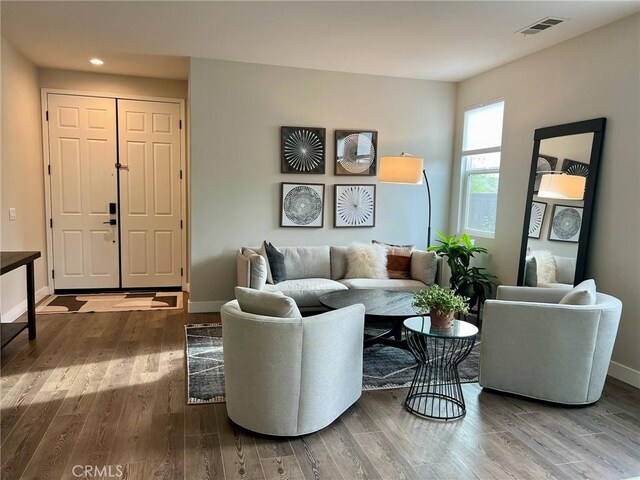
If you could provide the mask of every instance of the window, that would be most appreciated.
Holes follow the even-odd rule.
[[[500,100],[492,103],[470,108],[464,112],[464,120],[462,154],[461,159],[462,183],[460,203],[462,207],[461,230],[472,235],[493,238],[495,233],[497,201],[501,152],[501,145],[503,121],[504,101]]]

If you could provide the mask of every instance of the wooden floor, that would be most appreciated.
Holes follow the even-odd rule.
[[[565,408],[482,391],[477,384],[464,385],[468,416],[457,422],[442,423],[423,420],[403,410],[404,389],[368,392],[342,417],[321,432],[300,438],[277,439],[254,435],[234,426],[227,417],[224,404],[185,406],[184,323],[210,323],[219,320],[215,315],[191,315],[173,311],[38,316],[38,339],[30,344],[23,333],[2,351],[1,390],[1,480],[46,478],[205,479],[265,478],[270,479],[431,479],[574,478],[619,479],[640,475],[640,391],[613,379],[608,380],[603,398],[595,405],[584,408]]]

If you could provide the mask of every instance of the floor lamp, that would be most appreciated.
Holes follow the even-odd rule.
[[[423,158],[411,156],[403,152],[400,156],[385,156],[380,159],[378,182],[383,183],[410,184],[422,184],[423,177],[426,185],[428,214],[427,241],[427,249],[430,245],[431,233],[431,198],[430,187],[426,173],[423,167],[424,162]]]

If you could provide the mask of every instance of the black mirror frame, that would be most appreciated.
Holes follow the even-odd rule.
[[[606,121],[605,117],[537,129],[534,134],[534,142],[524,219],[517,285],[524,286],[525,261],[531,212],[530,205],[533,199],[534,182],[537,171],[537,161],[539,153],[540,142],[545,139],[578,134],[594,133],[590,158],[589,173],[587,180],[584,201],[582,223],[579,238],[574,284],[574,286],[584,280],[587,263],[587,257],[592,215],[598,175],[599,165],[601,159]]]

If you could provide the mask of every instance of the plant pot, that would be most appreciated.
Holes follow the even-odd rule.
[[[453,322],[454,312],[450,311],[446,316],[441,316],[436,313],[432,308],[430,312],[431,325],[435,327],[442,328],[448,328],[452,326]]]

